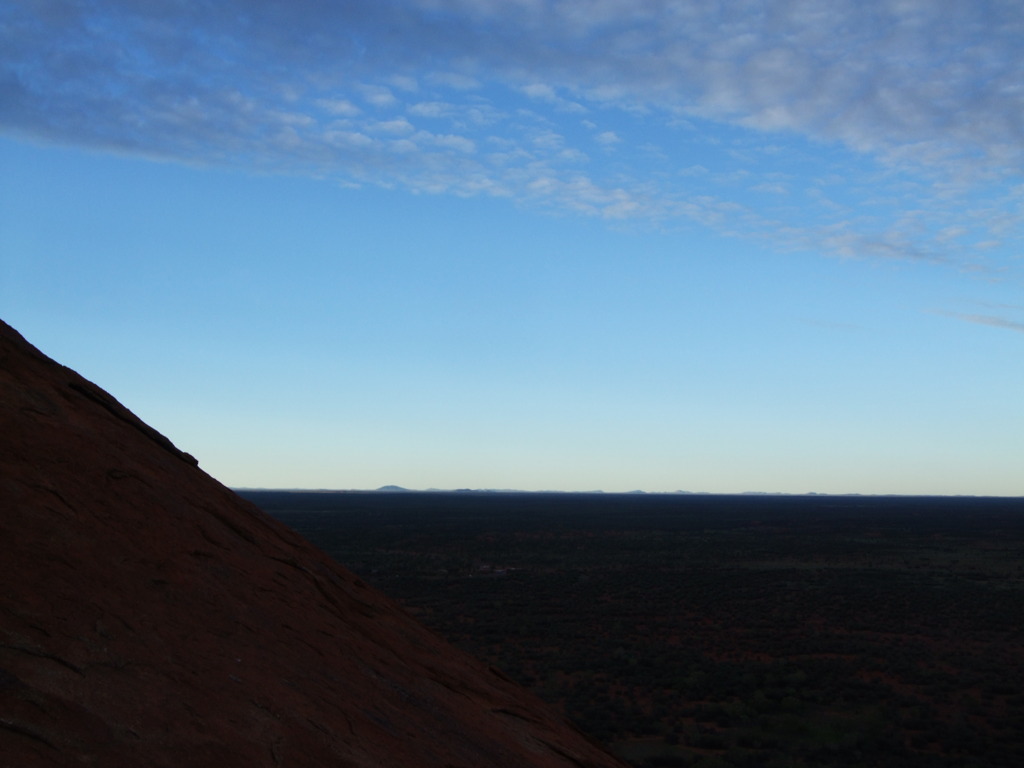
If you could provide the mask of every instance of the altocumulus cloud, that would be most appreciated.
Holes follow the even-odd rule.
[[[776,245],[853,256],[890,257],[948,263],[993,274],[1014,266],[1003,254],[1020,237],[1024,198],[1024,13],[1016,0],[939,3],[932,0],[862,0],[689,3],[652,0],[385,0],[337,2],[314,0],[131,1],[15,0],[0,7],[0,121],[9,134],[195,162],[236,164],[332,177],[341,183],[401,186],[416,192],[509,197],[523,203],[602,217],[696,223],[736,235],[769,239]]]

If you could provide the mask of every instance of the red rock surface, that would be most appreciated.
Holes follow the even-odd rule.
[[[394,603],[201,471],[192,459],[93,384],[43,355],[0,321],[0,700],[0,766],[294,766],[437,767],[623,766],[526,691],[426,630]]]

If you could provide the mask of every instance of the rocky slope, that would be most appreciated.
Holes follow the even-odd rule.
[[[368,768],[622,766],[529,693],[423,628],[394,603],[201,471],[193,460],[92,383],[41,354],[10,327],[0,324],[0,766],[132,765],[159,766],[364,766]]]

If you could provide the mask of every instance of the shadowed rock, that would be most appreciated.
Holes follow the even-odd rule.
[[[425,629],[393,602],[200,470],[194,460],[100,389],[42,354],[0,321],[0,690],[0,766],[312,766],[419,767],[623,766],[525,690]]]

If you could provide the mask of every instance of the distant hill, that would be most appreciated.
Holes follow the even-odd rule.
[[[247,768],[278,766],[366,768],[525,768],[611,768],[624,765],[568,725],[554,711],[493,668],[454,648],[413,620],[402,608],[200,470],[195,461],[98,387],[43,355],[0,321],[0,652],[0,765],[21,768],[70,765]]]

